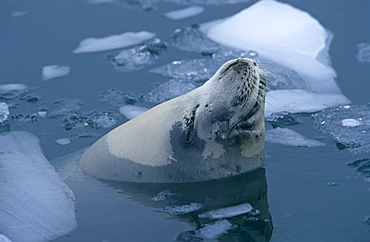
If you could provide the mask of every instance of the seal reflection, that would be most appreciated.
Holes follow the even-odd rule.
[[[143,205],[161,210],[166,213],[170,213],[176,219],[190,223],[195,230],[189,231],[185,231],[177,235],[177,241],[201,241],[204,239],[215,239],[219,241],[269,241],[272,235],[273,225],[269,209],[267,195],[267,184],[266,180],[265,169],[261,167],[252,171],[236,176],[226,178],[207,181],[188,183],[145,183],[102,181],[115,189],[120,193],[131,196],[132,200],[136,201]],[[248,211],[248,205],[252,207]]]

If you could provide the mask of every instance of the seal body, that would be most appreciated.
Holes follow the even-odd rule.
[[[88,173],[93,174],[100,178],[121,181],[169,183],[192,182],[227,177],[249,171],[260,166],[264,159],[264,123],[265,75],[255,61],[248,59],[235,59],[227,62],[203,85],[181,96],[158,105],[113,130],[104,136],[85,151],[80,160],[81,167]]]

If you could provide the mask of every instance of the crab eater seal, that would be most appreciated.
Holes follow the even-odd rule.
[[[80,160],[80,165],[86,172],[108,180],[140,182],[173,183],[190,182],[214,179],[236,175],[259,167],[264,159],[264,108],[266,89],[266,78],[264,73],[254,60],[246,59],[236,59],[227,62],[206,82],[201,86],[183,95],[158,105],[116,128],[101,138],[84,152]]]

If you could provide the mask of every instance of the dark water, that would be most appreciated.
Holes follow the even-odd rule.
[[[345,150],[338,150],[334,141],[313,128],[312,119],[309,114],[298,115],[298,123],[293,129],[309,138],[318,138],[327,145],[313,148],[295,147],[266,143],[266,156],[265,169],[260,169],[247,176],[207,183],[185,185],[181,187],[153,187],[145,184],[138,188],[132,184],[115,184],[85,176],[72,164],[65,166],[63,171],[69,175],[65,180],[75,194],[78,228],[69,235],[57,239],[63,241],[174,241],[177,237],[185,241],[197,241],[198,236],[186,231],[195,231],[218,220],[200,219],[197,214],[209,210],[245,203],[259,208],[260,214],[237,216],[228,220],[235,226],[219,238],[220,241],[355,241],[370,241],[370,225],[365,222],[370,213],[370,185],[347,163],[370,157],[370,154],[354,155]],[[167,80],[159,75],[148,73],[149,68],[163,65],[178,59],[199,58],[200,54],[181,51],[170,46],[165,54],[161,55],[154,65],[139,71],[126,73],[117,72],[105,57],[109,51],[77,55],[72,52],[82,40],[88,37],[103,37],[124,32],[145,30],[157,33],[157,37],[167,41],[175,29],[232,15],[250,5],[250,3],[216,6],[206,6],[203,14],[179,21],[169,20],[162,14],[185,7],[174,3],[158,2],[154,11],[142,11],[126,8],[116,4],[89,5],[84,1],[67,0],[63,1],[4,1],[0,1],[0,47],[1,59],[0,84],[22,83],[35,88],[34,92],[39,98],[37,102],[19,101],[10,110],[12,115],[33,114],[44,107],[48,110],[55,109],[54,101],[60,99],[79,99],[82,104],[80,112],[118,112],[112,106],[96,100],[100,92],[112,88],[128,92],[137,97],[150,91],[155,83],[162,83]],[[349,1],[343,0],[332,1],[302,0],[298,1],[282,1],[309,12],[334,34],[330,52],[333,67],[338,75],[337,81],[343,93],[355,104],[369,103],[370,77],[369,65],[356,61],[357,44],[370,41],[370,2],[366,0]],[[38,118],[38,122],[17,122],[10,118],[9,123],[11,130],[27,130],[38,136],[46,157],[56,166],[61,164],[53,159],[76,152],[89,145],[112,128],[87,129],[83,131],[96,136],[72,140],[71,144],[62,146],[55,143],[56,139],[73,137],[82,131],[78,129],[65,130],[62,118]],[[53,64],[67,65],[71,67],[71,73],[65,77],[41,82],[41,67]],[[198,212],[175,216],[162,208],[172,204],[184,205],[192,203],[205,204]],[[166,189],[183,197],[173,196],[161,202],[154,202],[150,197]],[[11,17],[13,11],[27,11],[23,17]],[[127,121],[121,115],[116,125]]]

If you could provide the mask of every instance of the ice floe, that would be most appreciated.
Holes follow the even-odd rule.
[[[203,227],[199,229],[200,234],[206,238],[211,239],[216,239],[222,235],[228,232],[228,230],[235,228],[235,226],[225,219],[222,219],[210,224],[207,224]]]
[[[351,105],[329,108],[313,115],[315,128],[324,133],[331,136],[337,143],[337,147],[340,149],[346,149],[354,153],[370,153],[370,104],[367,105]]]
[[[68,75],[70,71],[70,67],[63,65],[50,65],[42,68],[42,80],[46,81],[51,79]]]
[[[62,182],[53,168],[44,156],[39,145],[37,137],[25,131],[14,131],[0,137],[0,192],[1,196],[0,211],[0,231],[12,241],[46,241],[51,240],[68,233],[76,228],[75,209],[74,195],[64,182]]]
[[[204,10],[204,7],[196,6],[190,6],[190,7],[183,9],[169,12],[165,13],[165,16],[169,18],[174,20],[178,20],[191,17],[197,15],[201,14]]]
[[[195,203],[192,203],[184,205],[169,205],[164,207],[164,210],[172,214],[173,215],[182,215],[196,211],[203,207],[203,204],[197,203],[193,202]]]
[[[124,105],[126,106],[122,106],[119,110],[119,112],[125,116],[126,118],[131,119],[132,119],[148,110],[148,108],[136,106],[134,105]]]
[[[274,129],[268,130],[266,132],[265,141],[271,143],[275,143],[285,145],[301,147],[310,147],[325,146],[325,144],[317,140],[307,138],[293,130],[286,128],[279,128],[279,127]]]
[[[101,38],[89,38],[82,40],[77,48],[72,52],[77,54],[80,53],[94,52],[110,50],[129,46],[138,44],[146,40],[153,38],[157,34],[146,31],[142,31],[140,32],[126,32],[119,35],[113,35]]]
[[[245,204],[241,204],[229,207],[208,211],[202,214],[199,214],[198,217],[200,218],[219,219],[224,218],[228,218],[251,212],[253,209],[253,207],[248,203],[243,203]]]
[[[68,138],[64,138],[56,140],[56,143],[62,145],[66,145],[71,143],[71,140]]]

